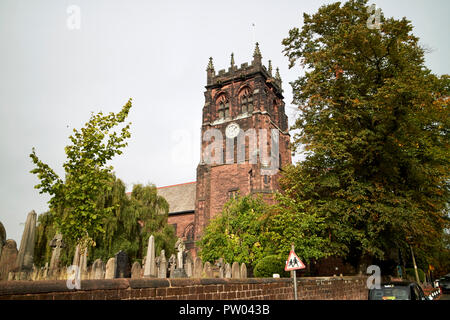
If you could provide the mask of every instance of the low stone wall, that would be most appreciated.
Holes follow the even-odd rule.
[[[175,299],[182,300],[292,300],[294,296],[292,279],[153,279],[122,279],[100,280],[81,280],[81,290],[69,290],[64,280],[31,281],[0,281],[0,300],[14,300],[18,299],[37,300],[167,300]],[[298,300],[367,300],[366,279],[361,277],[344,277],[342,278],[298,278]]]

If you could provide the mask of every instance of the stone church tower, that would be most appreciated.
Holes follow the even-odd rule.
[[[235,64],[233,53],[228,71],[221,70],[216,74],[211,57],[207,69],[207,82],[202,117],[201,138],[201,161],[197,168],[197,175],[194,225],[195,240],[199,239],[211,219],[221,212],[224,204],[232,197],[237,195],[260,194],[268,201],[272,201],[273,193],[278,190],[279,168],[291,163],[291,153],[289,147],[290,136],[288,132],[288,124],[282,92],[282,83],[278,70],[274,76],[270,60],[267,69],[262,63],[262,56],[257,42],[251,64],[245,63],[238,68]]]

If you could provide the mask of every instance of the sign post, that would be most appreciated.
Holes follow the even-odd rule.
[[[286,261],[285,271],[293,271],[294,291],[294,299],[297,300],[297,287],[296,274],[296,270],[300,270],[306,268],[302,261],[301,261],[295,253],[295,246],[293,242],[291,246],[291,251],[288,258],[287,263]]]

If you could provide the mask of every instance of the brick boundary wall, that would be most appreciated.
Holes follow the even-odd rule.
[[[255,278],[245,279],[147,279],[142,279],[81,280],[81,290],[72,290],[67,288],[65,280],[27,281],[0,281],[0,300],[114,300],[248,300],[293,300],[294,296],[292,279],[287,278],[277,279],[259,279]],[[298,300],[367,300],[368,294],[365,277],[333,277],[329,278],[298,278]]]

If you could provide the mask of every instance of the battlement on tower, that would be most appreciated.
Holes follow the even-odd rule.
[[[231,55],[231,63],[229,69],[222,69],[217,72],[215,71],[211,57],[207,69],[207,88],[221,86],[229,82],[237,80],[244,80],[252,77],[257,73],[262,74],[267,82],[273,85],[279,93],[283,93],[282,86],[282,81],[277,67],[275,76],[272,73],[272,67],[270,59],[269,61],[268,67],[262,64],[262,57],[257,42],[256,46],[253,58],[254,58],[251,64],[247,63],[242,63],[239,67],[234,64],[234,54]]]

